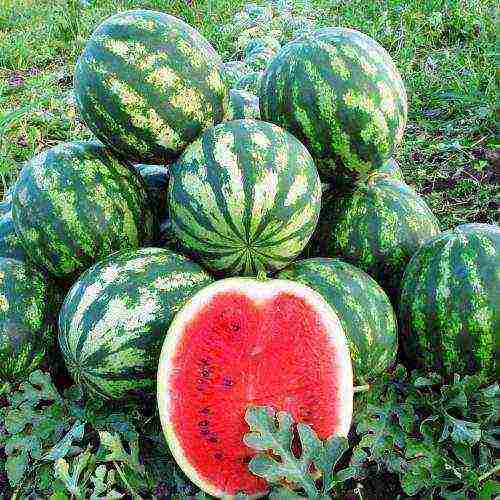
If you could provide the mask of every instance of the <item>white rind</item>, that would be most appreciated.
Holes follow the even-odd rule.
[[[170,396],[169,381],[178,344],[187,325],[201,308],[214,296],[226,292],[237,292],[245,295],[257,303],[265,301],[280,293],[290,293],[303,299],[319,313],[340,360],[346,360],[344,367],[340,367],[339,372],[345,375],[343,380],[338,381],[340,398],[343,403],[339,409],[341,425],[337,435],[347,436],[351,425],[353,406],[353,376],[347,340],[336,313],[320,294],[305,285],[293,281],[277,279],[271,280],[261,280],[250,278],[228,278],[209,285],[197,293],[176,315],[165,338],[159,361],[157,387],[157,395],[160,418],[163,430],[171,452],[178,464],[191,481],[208,494],[223,499],[231,499],[235,497],[226,494],[205,481],[187,459],[174,431],[170,416]],[[260,498],[268,492],[263,492],[248,498]]]

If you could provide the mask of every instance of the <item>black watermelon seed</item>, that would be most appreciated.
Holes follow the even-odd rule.
[[[208,415],[210,412],[209,408],[206,407],[202,409],[199,411],[203,414]]]
[[[211,436],[209,439],[209,441],[213,443],[217,443],[218,442],[218,438],[215,436]]]
[[[206,420],[202,420],[204,421],[200,421],[198,425],[204,427],[208,426],[209,424],[210,423]]]
[[[214,458],[218,460],[221,460],[223,458],[223,454],[221,452],[218,452],[214,453]]]

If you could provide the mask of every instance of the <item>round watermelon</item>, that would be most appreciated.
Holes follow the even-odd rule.
[[[401,78],[389,54],[373,39],[355,30],[343,28],[323,28],[290,43],[282,48],[265,72],[260,89],[260,106],[263,119],[278,124],[291,132],[306,145],[314,158],[322,161],[318,163],[319,172],[328,176],[337,174],[337,170],[362,177],[379,168],[392,156],[395,148],[401,141],[407,118],[407,103],[406,92]]]
[[[298,140],[282,129],[269,123],[247,119],[223,123],[208,130],[188,148],[172,168],[169,190],[169,205],[173,230],[184,246],[210,270],[227,275],[255,275],[261,271],[273,271],[284,267],[301,252],[314,231],[319,215],[321,195],[321,186],[315,166],[307,150]]]
[[[354,377],[357,384],[364,384],[374,380],[395,362],[398,345],[396,319],[390,302],[386,294],[372,278],[361,270],[338,259],[322,258],[312,258],[295,262],[279,273],[278,277],[303,283],[321,294],[337,313],[347,338],[353,367]]]
[[[352,369],[345,335],[336,313],[319,294],[307,286],[286,280],[272,280],[264,281],[246,278],[232,278],[219,281],[198,292],[175,317],[165,338],[158,366],[158,405],[161,422],[172,454],[187,476],[207,493],[218,498],[234,498],[238,491],[256,498],[265,494],[269,487],[264,480],[250,473],[247,464],[255,452],[244,444],[243,437],[249,430],[244,418],[248,405],[264,406],[291,413],[295,421],[309,424],[323,440],[334,435],[347,435],[351,424],[353,397]]]
[[[499,355],[500,311],[500,227],[488,224],[465,224],[446,231],[429,240],[414,256],[405,270],[400,301],[401,343],[408,357],[424,368],[440,371],[447,375],[473,373],[493,377],[497,376],[496,366]]]
[[[25,261],[29,259],[19,237],[15,231],[11,212],[9,211],[0,218],[0,257],[12,258],[21,261]]]
[[[153,231],[153,217],[148,202],[146,187],[141,177],[134,169],[118,162],[100,143],[75,141],[58,145],[39,154],[25,165],[17,182],[13,196],[12,213],[15,229],[27,253],[34,262],[57,278],[70,279],[74,278],[93,263],[118,250],[138,247],[151,240]]]
[[[207,128],[222,121],[227,104],[227,90],[224,84],[221,69],[222,61],[211,45],[202,35],[178,18],[163,13],[146,10],[136,10],[119,13],[105,20],[93,33],[77,63],[74,79],[74,86],[76,101],[82,117],[89,128],[100,140],[131,161],[160,164],[179,155],[181,151]]]
[[[26,376],[39,365],[44,358],[46,352],[54,342],[55,325],[54,302],[54,294],[50,283],[42,274],[28,264],[9,258],[0,258],[0,381],[14,381]]]
[[[225,119],[227,121],[238,119],[243,119],[247,118],[254,119],[260,119],[259,98],[255,95],[243,90],[239,90],[231,89],[229,93],[229,103],[227,113]]]
[[[90,394],[103,398],[121,399],[132,396],[154,393],[156,385],[156,372],[159,354],[164,337],[175,314],[193,293],[213,280],[196,264],[184,257],[164,249],[152,248],[143,248],[138,250],[129,250],[116,253],[95,265],[82,274],[67,295],[59,316],[59,343],[68,369],[76,382],[86,388]]]
[[[379,175],[373,174],[369,179],[359,184],[357,190],[340,201],[338,216],[330,226],[327,247],[328,256],[337,256],[366,271],[380,284],[393,300],[397,298],[404,269],[411,258],[425,241],[439,233],[438,221],[422,198],[409,186],[384,174]]]

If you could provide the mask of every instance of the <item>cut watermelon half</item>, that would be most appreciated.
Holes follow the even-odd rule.
[[[285,280],[264,281],[247,278],[231,278],[216,282],[197,293],[176,316],[169,329],[160,357],[158,375],[158,400],[160,417],[167,441],[174,458],[192,482],[211,495],[220,498],[231,498],[240,491],[257,499],[268,491],[267,483],[249,472],[248,463],[256,451],[243,444],[243,435],[250,431],[243,417],[249,405],[270,406],[276,410],[291,412],[295,421],[310,424],[323,440],[332,435],[347,435],[352,419],[353,385],[351,362],[345,335],[335,312],[320,295],[305,285]]]

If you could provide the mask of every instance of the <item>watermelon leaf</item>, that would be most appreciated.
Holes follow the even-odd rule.
[[[271,484],[281,484],[285,482],[290,485],[296,485],[304,490],[308,498],[328,498],[327,494],[337,482],[343,481],[333,476],[333,469],[348,447],[347,439],[338,437],[332,437],[322,443],[312,428],[306,424],[298,423],[296,427],[300,445],[301,455],[297,459],[292,450],[292,442],[294,437],[292,416],[286,412],[274,412],[273,408],[261,407],[248,407],[245,418],[251,430],[244,437],[244,444],[264,453],[260,453],[252,458],[249,464],[249,468],[252,473],[267,480]],[[271,498],[302,498],[288,488],[282,488],[272,494]],[[323,486],[320,494],[316,486],[316,479],[311,470],[312,465],[323,474]],[[276,457],[280,458],[279,462]]]

